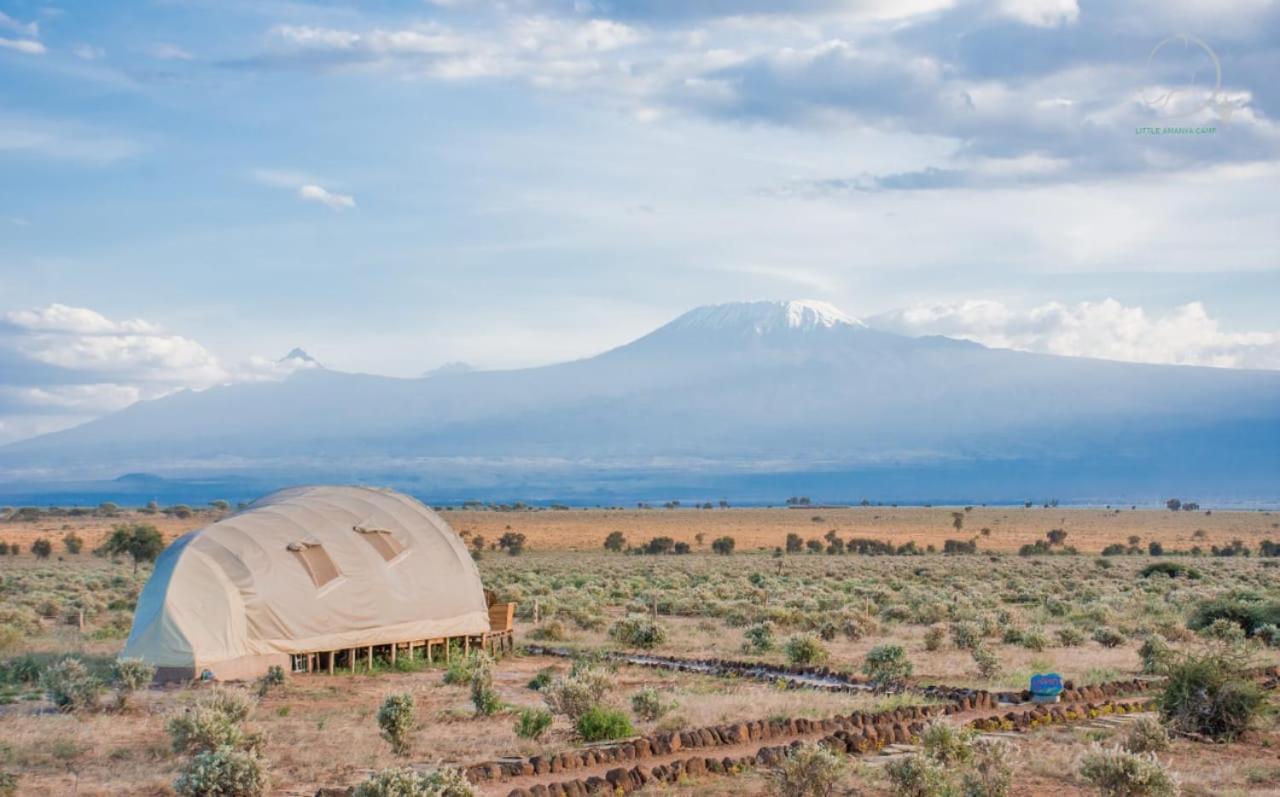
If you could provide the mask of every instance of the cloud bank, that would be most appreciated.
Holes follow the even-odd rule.
[[[72,426],[143,400],[155,398],[183,389],[201,389],[225,383],[279,379],[300,368],[316,367],[295,357],[276,362],[260,356],[228,366],[198,342],[141,319],[116,321],[90,309],[54,304],[43,308],[0,313],[0,443]]]
[[[975,300],[917,305],[868,318],[869,326],[908,335],[940,335],[974,341],[988,346],[1060,355],[1147,363],[1208,366],[1232,368],[1280,369],[1280,332],[1225,332],[1199,301],[1182,305],[1163,315],[1153,316],[1140,307],[1128,307],[1110,298],[1099,302],[1084,302],[1070,306],[1053,301],[1027,310],[1013,309],[997,301]]]

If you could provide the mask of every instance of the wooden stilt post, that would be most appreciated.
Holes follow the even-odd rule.
[[[444,637],[445,657],[445,662],[446,664],[450,663],[451,655],[451,646],[449,637]]]
[[[390,663],[393,668],[396,662],[397,648],[399,643],[392,642],[390,649]]]
[[[328,651],[328,674],[333,676],[334,672],[335,657],[336,659],[335,651]]]
[[[374,667],[374,649],[372,645],[370,645],[367,650],[368,656],[368,666],[371,673]]]
[[[350,672],[354,675],[356,668],[356,649],[352,648],[349,652],[350,659],[349,664]]]
[[[464,636],[464,655],[470,655],[470,636]]]

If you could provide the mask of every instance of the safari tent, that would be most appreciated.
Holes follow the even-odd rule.
[[[138,657],[158,666],[160,681],[207,676],[223,680],[254,678],[275,664],[289,671],[353,667],[365,655],[372,662],[375,648],[394,657],[398,651],[440,643],[447,654],[449,640],[489,642],[490,616],[478,571],[462,540],[439,515],[413,498],[388,490],[357,487],[314,486],[285,489],[260,499],[241,512],[179,538],[163,552],[141,594],[123,656]]]

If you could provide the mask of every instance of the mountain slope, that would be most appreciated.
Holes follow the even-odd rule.
[[[592,484],[609,473],[697,475],[697,479],[763,471],[788,473],[965,468],[978,485],[984,467],[1006,484],[1008,462],[1033,463],[1069,478],[1088,476],[1113,483],[1117,496],[1159,471],[1243,486],[1273,480],[1280,468],[1280,373],[1130,364],[996,350],[945,338],[910,338],[869,329],[830,306],[814,302],[759,302],[698,308],[634,342],[591,358],[547,367],[509,371],[437,373],[425,379],[399,379],[308,368],[281,382],[226,386],[143,402],[87,425],[0,448],[0,469],[16,478],[31,473],[106,479],[130,471],[185,474],[270,473],[309,479],[411,478],[493,484]]]

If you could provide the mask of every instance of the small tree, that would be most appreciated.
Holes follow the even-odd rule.
[[[792,636],[785,644],[784,651],[789,661],[795,665],[807,665],[820,664],[826,661],[829,657],[828,651],[814,635],[805,633]]]
[[[862,669],[863,673],[876,684],[887,686],[899,686],[912,675],[913,667],[906,654],[904,648],[898,645],[886,645],[875,646],[867,653]]]
[[[785,549],[787,553],[797,553],[802,552],[804,545],[803,539],[797,533],[788,533],[786,537]]]
[[[1218,651],[1197,656],[1192,654],[1180,657],[1167,667],[1166,685],[1157,702],[1162,718],[1177,731],[1223,740],[1232,740],[1249,728],[1267,709],[1266,693],[1246,675],[1247,663],[1238,653]]]
[[[63,536],[62,541],[65,549],[69,554],[78,555],[81,551],[83,547],[83,539],[74,532],[68,532]]]
[[[123,525],[117,526],[99,550],[112,557],[128,555],[133,561],[135,575],[140,564],[144,562],[154,562],[165,547],[162,535],[155,527],[149,524],[135,524],[131,526]]]
[[[31,548],[32,553],[39,559],[43,560],[48,558],[52,552],[52,545],[48,539],[42,537],[37,539],[32,543]]]
[[[612,531],[605,539],[603,546],[606,551],[618,552],[624,550],[626,543],[625,535],[620,531]]]
[[[711,546],[713,551],[718,554],[726,556],[732,554],[736,545],[735,539],[730,536],[723,536],[713,541]]]
[[[413,695],[407,693],[388,695],[379,708],[376,717],[382,737],[390,743],[395,754],[402,756],[407,755],[411,747],[410,738],[415,724]]]
[[[114,661],[112,683],[116,692],[116,704],[119,709],[124,709],[127,705],[134,692],[144,688],[150,684],[155,676],[157,668],[139,658],[121,658]]]
[[[510,531],[503,534],[499,539],[498,545],[500,549],[504,549],[512,556],[517,556],[521,554],[526,546],[527,537],[522,533]]]
[[[470,695],[477,714],[481,716],[488,716],[497,712],[501,707],[501,702],[497,692],[493,687],[493,661],[487,654],[482,652],[477,655],[471,670],[470,685]]]
[[[1063,544],[1068,536],[1068,533],[1062,529],[1052,529],[1046,533],[1046,537],[1050,545],[1055,546]]]

